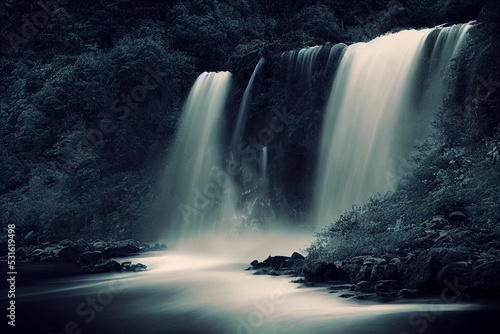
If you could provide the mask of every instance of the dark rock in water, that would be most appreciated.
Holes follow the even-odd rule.
[[[400,287],[400,283],[398,281],[394,280],[380,280],[376,282],[374,286],[374,290],[377,292],[388,292],[392,290],[396,290]]]
[[[302,256],[298,253],[294,253],[293,257],[279,256],[270,256],[262,262],[255,260],[250,263],[253,269],[270,269],[266,271],[260,271],[255,274],[263,274],[266,272],[270,275],[294,275],[298,273],[300,267],[304,261]]]
[[[141,251],[141,246],[139,242],[131,239],[132,240],[126,240],[114,242],[103,250],[104,257],[123,257],[136,254]]]
[[[333,280],[344,280],[347,278],[347,274],[343,270],[339,269],[336,265],[332,263],[318,262],[312,262],[304,265],[302,269],[302,273],[307,281],[318,282],[322,283],[327,282]]]
[[[304,260],[305,258],[304,256],[296,252],[295,252],[291,255],[291,259],[294,260]]]
[[[451,263],[463,260],[466,255],[462,252],[454,249],[442,248],[433,248],[422,252],[415,258],[408,262],[408,266],[404,276],[404,281],[408,283],[409,287],[425,291],[440,291],[440,286],[437,277],[438,273],[447,265]]]
[[[480,295],[487,295],[500,296],[500,261],[495,261],[493,262],[485,263],[471,270],[468,276],[469,280],[469,284],[472,289]]]
[[[103,255],[101,251],[84,251],[86,252],[82,253],[79,259],[80,262],[84,264],[96,263],[103,258]]]
[[[370,278],[369,280],[372,282],[376,282],[376,281],[385,279],[388,264],[386,263],[375,263],[371,271]]]
[[[358,273],[354,279],[354,283],[357,283],[363,281],[369,281],[371,278],[372,270],[374,266],[374,263],[370,261],[365,261],[361,267]]]
[[[305,279],[299,278],[301,279],[298,279],[290,281],[290,283],[306,283]]]
[[[466,216],[463,212],[459,211],[455,211],[450,214],[449,217],[448,216],[450,222],[455,223],[464,223],[467,221],[467,217]]]
[[[362,281],[358,283],[355,288],[355,291],[358,291],[364,293],[374,292],[374,289],[372,284],[368,281]]]
[[[140,263],[134,264],[133,265],[131,261],[126,261],[121,264],[121,269],[124,271],[137,271],[146,270],[147,268],[147,266],[143,264]]]
[[[113,260],[104,260],[106,261],[101,260],[101,261],[97,263],[93,263],[82,265],[80,266],[79,271],[81,273],[102,273],[117,272],[121,272],[122,270],[122,266],[117,262]]]
[[[295,270],[291,269],[285,269],[281,271],[280,275],[293,275],[291,276],[295,275]]]
[[[127,261],[122,263],[121,264],[122,269],[128,271],[133,270],[131,269],[132,263],[131,261]]]
[[[347,279],[348,281],[353,282],[355,281],[355,279],[359,272],[361,267],[361,265],[356,263],[346,263],[339,269],[341,269],[346,273]]]
[[[29,245],[33,245],[37,243],[37,238],[34,231],[32,230],[25,235],[24,239],[25,243]]]
[[[466,283],[464,276],[468,272],[469,268],[469,264],[464,261],[460,262],[454,262],[445,266],[437,275],[437,279],[440,285],[441,289],[446,287],[452,282],[460,282],[460,284]]]
[[[398,258],[393,258],[385,267],[385,269],[381,275],[380,275],[379,279],[388,280],[401,280],[401,279],[406,268],[406,265]]]
[[[147,266],[141,263],[136,263],[138,264],[134,264],[130,267],[132,267],[133,271],[139,271],[146,270],[147,268]]]
[[[417,296],[417,290],[404,288],[399,291],[399,294],[404,298],[416,298]]]
[[[122,270],[122,266],[117,262],[113,260],[107,260],[107,261],[96,264],[93,268],[92,272],[102,272],[100,273],[107,272],[119,272]]]
[[[355,294],[349,293],[345,293],[347,294],[343,294],[338,297],[345,298],[350,298],[355,296]]]
[[[57,252],[56,256],[56,260],[62,262],[76,262],[80,257],[83,252],[83,250],[74,246],[68,246],[63,248],[62,248]]]
[[[263,262],[266,266],[277,269],[284,267],[289,267],[293,266],[294,261],[290,258],[285,256],[276,256],[272,257],[270,256]]]
[[[348,261],[342,263],[340,267],[347,275],[347,280],[353,283],[357,283],[364,280],[368,281],[381,279],[384,272],[387,261],[383,258],[379,258],[368,255],[361,256],[357,256],[352,258]]]

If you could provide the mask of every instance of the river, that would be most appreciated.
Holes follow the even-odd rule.
[[[197,246],[211,251],[190,248],[147,253],[130,260],[147,264],[148,271],[81,275],[74,274],[72,266],[60,264],[19,264],[16,297],[16,333],[120,334],[213,333],[229,334],[252,333],[346,333],[392,333],[397,334],[426,333],[430,334],[461,333],[499,333],[498,319],[498,305],[484,302],[447,304],[440,301],[437,295],[435,299],[415,300],[384,304],[343,299],[329,292],[325,287],[304,287],[300,284],[290,282],[294,278],[255,275],[246,269],[254,258],[261,260],[269,255],[289,255],[298,242],[283,243],[277,254],[270,251],[274,248],[271,237],[266,241],[242,248],[240,240],[233,240],[229,247],[215,247],[220,241]],[[2,306],[7,294],[2,292]]]

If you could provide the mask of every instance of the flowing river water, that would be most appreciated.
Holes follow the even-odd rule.
[[[330,293],[325,286],[309,287],[289,282],[295,278],[287,276],[260,276],[244,270],[255,257],[261,260],[269,255],[290,254],[304,239],[288,238],[279,249],[272,245],[279,235],[269,235],[258,240],[218,240],[210,245],[158,252],[145,253],[130,260],[147,264],[148,271],[78,275],[71,272],[74,268],[59,264],[19,264],[16,300],[16,333],[70,333],[113,334],[220,333],[224,334],[255,333],[365,333],[403,334],[414,333],[498,333],[498,305],[491,305],[485,302],[447,303],[438,296],[423,300],[408,300],[384,304],[372,302],[348,300]],[[224,248],[216,246],[226,242]],[[7,296],[2,291],[2,300]]]

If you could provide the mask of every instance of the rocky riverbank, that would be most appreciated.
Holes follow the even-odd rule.
[[[74,263],[78,265],[78,272],[83,273],[109,272],[122,271],[137,271],[144,270],[148,267],[142,263],[133,264],[129,261],[121,263],[117,262],[114,258],[127,257],[150,251],[161,251],[167,249],[166,245],[157,243],[153,245],[145,243],[132,239],[116,241],[106,241],[98,240],[90,242],[81,240],[75,242],[67,239],[56,243],[47,242],[42,244],[37,244],[29,233],[24,237],[22,246],[16,250],[16,260],[19,262],[55,262]]]
[[[466,301],[479,297],[500,297],[500,261],[480,261],[473,262],[465,251],[452,248],[436,247],[408,254],[404,257],[363,255],[354,257],[350,259],[331,263],[314,261],[295,252],[291,257],[283,256],[269,257],[261,262],[254,260],[248,270],[255,270],[254,274],[281,275],[298,276],[294,283],[302,283],[306,286],[325,286],[334,294],[340,297],[387,302],[405,298],[413,298],[438,294],[443,302]]]

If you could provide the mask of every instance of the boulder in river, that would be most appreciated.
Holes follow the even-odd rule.
[[[460,281],[461,283],[465,283],[465,277],[464,277],[469,270],[469,264],[463,260],[459,262],[454,262],[447,265],[437,274],[437,279],[441,288],[442,289],[446,287],[451,283],[448,282]]]
[[[146,270],[147,268],[147,266],[141,263],[134,264],[133,265],[131,261],[125,261],[127,262],[123,262],[121,265],[122,270],[127,271],[137,271]]]
[[[105,257],[123,257],[138,254],[141,250],[141,243],[135,240],[131,239],[129,240],[125,240],[113,242],[103,249],[103,253]]]
[[[117,261],[111,260],[107,260],[107,261],[99,263],[93,268],[95,268],[95,272],[115,272],[121,271],[121,266]]]
[[[369,293],[374,292],[374,289],[372,283],[368,281],[362,281],[357,284],[356,283],[355,291],[358,291],[364,293]]]
[[[301,266],[304,260],[304,258],[300,253],[294,252],[291,257],[283,256],[270,256],[265,260],[261,262],[254,260],[249,264],[253,267],[250,269],[262,269],[254,274],[284,275],[293,275],[298,273]]]
[[[55,259],[60,262],[76,262],[84,251],[81,248],[73,246],[62,247],[59,251],[57,251]]]
[[[103,258],[103,255],[101,251],[84,251],[86,252],[82,253],[78,261],[84,264],[96,263]]]
[[[403,298],[416,298],[418,294],[417,295],[417,290],[413,289],[403,288],[405,289],[401,289],[399,293]]]
[[[317,262],[310,262],[305,264],[302,268],[302,272],[304,277],[307,281],[316,282],[322,283],[335,280],[343,280],[347,279],[347,273],[340,269],[333,263]]]

